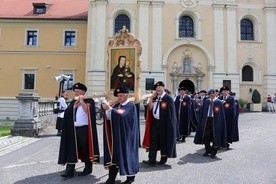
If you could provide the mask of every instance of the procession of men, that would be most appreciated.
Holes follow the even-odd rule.
[[[137,105],[129,100],[129,87],[121,86],[114,90],[114,96],[118,98],[116,102],[111,102],[105,101],[101,103],[104,110],[104,138],[104,167],[109,170],[108,178],[105,184],[115,184],[117,173],[127,177],[123,184],[129,184],[135,182],[135,177],[139,172],[139,147],[143,147],[148,153],[148,159],[141,162],[147,167],[156,167],[168,164],[168,159],[177,157],[176,146],[180,146],[185,143],[186,139],[193,132],[195,132],[194,143],[204,145],[205,152],[201,154],[205,157],[210,156],[211,159],[216,159],[218,150],[223,149],[228,150],[231,143],[239,141],[238,124],[238,101],[234,98],[235,93],[231,92],[227,86],[223,86],[219,91],[215,89],[203,90],[193,94],[184,86],[179,86],[177,96],[174,98],[168,93],[163,82],[160,81],[154,84],[154,91],[149,100],[145,110],[147,112],[145,130],[144,135],[140,135],[139,111],[137,109]],[[66,179],[74,177],[75,169],[74,165],[80,160],[85,163],[84,171],[77,175],[82,177],[92,173],[92,163],[99,163],[99,145],[95,119],[95,104],[92,98],[85,98],[84,95],[87,89],[85,85],[77,82],[73,87],[76,98],[65,111],[64,123],[61,138],[59,160],[59,164],[66,165],[65,171],[61,176]],[[140,137],[143,138],[141,145],[140,141]],[[178,141],[181,145],[176,145]],[[160,157],[157,155],[160,151]]]

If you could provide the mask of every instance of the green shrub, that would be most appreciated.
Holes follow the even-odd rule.
[[[260,103],[261,101],[261,96],[257,89],[256,89],[254,90],[253,91],[252,98],[252,102],[255,103]]]
[[[240,108],[244,108],[245,106],[248,102],[247,100],[240,98],[239,100]]]

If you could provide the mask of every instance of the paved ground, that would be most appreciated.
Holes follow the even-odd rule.
[[[161,167],[148,168],[141,161],[147,159],[147,154],[144,149],[140,149],[140,171],[136,177],[135,183],[144,184],[169,184],[174,183],[178,184],[187,183],[204,184],[202,183],[215,184],[272,184],[276,183],[276,146],[275,142],[276,132],[276,114],[264,113],[245,113],[240,116],[240,142],[232,144],[230,150],[219,150],[217,159],[212,159],[208,157],[203,157],[203,146],[193,144],[193,139],[194,133],[187,139],[186,143],[178,143],[177,150],[178,157],[174,159],[170,159],[166,165]],[[51,129],[39,138],[9,137],[0,138],[0,183],[7,184],[15,183],[20,184],[47,183],[66,183],[70,184],[75,183],[103,183],[107,178],[107,172],[101,164],[94,165],[92,174],[85,177],[76,177],[66,180],[62,179],[59,175],[63,172],[64,167],[57,164],[57,160],[59,148],[60,138],[56,136],[56,131]],[[100,145],[102,147],[102,125],[98,126]],[[81,172],[83,168],[83,164],[79,163],[77,166],[77,172]],[[117,176],[117,183],[126,179],[123,177]],[[141,124],[141,131],[143,136],[144,124]]]

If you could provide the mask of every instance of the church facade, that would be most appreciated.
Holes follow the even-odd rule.
[[[141,69],[141,88],[143,93],[150,89],[152,84],[160,80],[165,82],[166,88],[175,93],[179,85],[184,85],[192,92],[196,92],[202,89],[219,88],[226,85],[241,98],[251,101],[252,90],[257,89],[262,95],[262,101],[265,101],[265,93],[276,93],[276,0],[270,0],[194,0],[166,0],[162,1],[148,0],[107,0],[89,0],[87,31],[86,74],[86,82],[90,90],[100,93],[105,90],[104,81],[107,69],[105,65],[108,61],[107,48],[108,41],[124,26],[142,42]]]

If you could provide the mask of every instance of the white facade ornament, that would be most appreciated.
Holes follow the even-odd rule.
[[[186,8],[190,8],[189,9],[193,8],[197,6],[198,2],[197,0],[180,0],[180,5]]]

